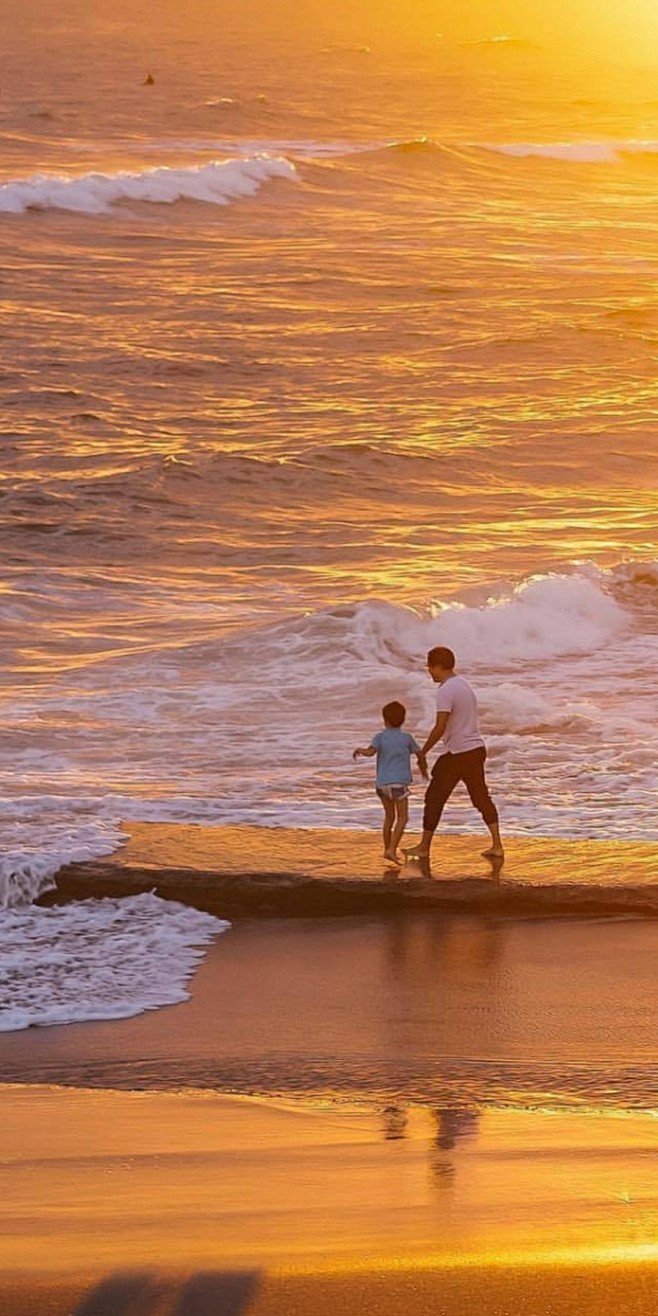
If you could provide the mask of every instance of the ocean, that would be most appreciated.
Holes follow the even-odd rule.
[[[92,942],[124,918],[115,901],[50,912],[30,905],[63,863],[111,853],[130,819],[344,828],[379,825],[369,766],[352,764],[351,749],[379,728],[381,704],[398,697],[408,706],[407,728],[422,737],[432,724],[433,694],[423,666],[428,646],[449,643],[479,694],[493,790],[507,835],[654,839],[656,788],[655,668],[658,661],[658,377],[658,106],[653,69],[590,68],[494,30],[465,43],[431,32],[408,47],[305,30],[294,39],[197,0],[182,14],[142,15],[133,4],[36,8],[4,0],[7,39],[0,105],[0,254],[2,278],[0,603],[2,607],[0,932],[15,949],[5,1027],[98,1016],[100,979],[76,972]],[[225,927],[179,908],[168,931],[160,901],[140,905],[132,943],[116,937],[116,998],[107,949],[101,999],[120,1012],[126,963],[141,965],[149,936],[162,992],[183,991],[196,946]],[[475,825],[466,798],[455,797],[444,816],[448,831]],[[33,946],[53,947],[52,963],[35,993]],[[148,983],[134,1010],[158,1003]]]

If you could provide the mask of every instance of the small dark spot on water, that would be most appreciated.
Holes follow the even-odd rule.
[[[29,531],[44,534],[52,534],[56,533],[61,529],[58,524],[46,522],[42,523],[34,521],[28,521],[25,526]],[[23,520],[23,514],[20,512],[13,512],[12,515]]]

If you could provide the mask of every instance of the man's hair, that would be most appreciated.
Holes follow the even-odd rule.
[[[455,656],[452,650],[443,646],[438,646],[431,649],[427,655],[427,663],[428,667],[438,667],[447,670],[452,670],[455,665]]]
[[[383,707],[382,712],[383,719],[388,726],[396,728],[403,724],[406,717],[406,709],[404,705],[397,701],[392,701]]]

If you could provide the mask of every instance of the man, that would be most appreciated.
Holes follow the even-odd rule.
[[[425,798],[422,838],[419,845],[404,851],[409,858],[428,859],[433,837],[446,803],[459,782],[464,783],[473,804],[481,814],[491,834],[492,846],[483,853],[488,859],[503,860],[504,852],[499,830],[497,809],[490,796],[485,778],[486,747],[479,731],[477,702],[475,694],[469,683],[455,672],[455,656],[449,648],[439,646],[430,650],[427,656],[427,665],[430,676],[437,686],[436,699],[437,714],[435,724],[421,749],[420,762],[441,739],[446,749],[435,762]]]

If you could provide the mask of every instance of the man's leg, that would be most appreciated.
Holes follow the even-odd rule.
[[[460,756],[464,760],[460,776],[466,786],[471,802],[480,813],[489,830],[492,841],[491,847],[483,853],[489,858],[504,858],[504,851],[499,829],[499,816],[495,805],[490,795],[486,781],[485,772],[486,749],[470,751],[468,755]]]
[[[448,753],[440,756],[434,765],[425,797],[422,838],[419,844],[404,851],[411,858],[425,858],[429,856],[432,840],[446,803],[459,780],[459,772],[455,764],[455,756]]]

